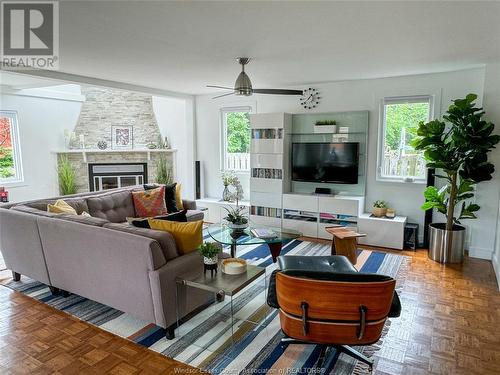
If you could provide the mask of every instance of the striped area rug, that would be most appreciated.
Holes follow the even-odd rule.
[[[215,374],[250,374],[309,373],[317,361],[320,349],[314,345],[291,345],[284,347],[279,343],[282,337],[277,312],[265,304],[267,280],[276,266],[271,259],[267,245],[255,245],[244,247],[238,247],[238,257],[245,259],[250,264],[266,267],[266,273],[233,297],[232,305],[234,324],[231,329],[231,302],[229,296],[222,302],[214,304],[193,317],[178,328],[175,340],[166,340],[161,328],[109,307],[73,294],[68,297],[52,296],[46,285],[23,277],[20,282],[9,282],[7,286],[112,333],[121,336],[182,362]],[[360,249],[356,269],[366,272],[374,272],[388,275],[397,279],[403,277],[404,266],[409,258],[400,255]],[[331,246],[306,241],[292,240],[284,245],[281,255],[329,255]],[[331,373],[340,374],[362,374],[368,369],[342,353]],[[378,349],[379,345],[356,348],[369,355]]]

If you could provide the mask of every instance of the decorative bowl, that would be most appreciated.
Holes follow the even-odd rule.
[[[242,230],[246,229],[249,225],[248,223],[244,224],[233,224],[235,223],[228,222],[228,227],[234,230]]]
[[[386,215],[387,209],[388,208],[384,208],[374,207],[372,209],[372,214],[377,217],[382,217]]]
[[[246,272],[247,268],[247,264],[245,260],[238,258],[227,258],[222,261],[222,266],[221,268],[223,273],[230,275],[236,275],[241,274]]]

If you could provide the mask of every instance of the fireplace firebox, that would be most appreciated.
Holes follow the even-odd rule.
[[[90,191],[98,191],[143,184],[147,183],[147,163],[92,163],[88,165],[89,171],[89,185]]]

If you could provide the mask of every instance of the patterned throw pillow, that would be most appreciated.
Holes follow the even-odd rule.
[[[179,210],[176,204],[176,188],[177,184],[176,183],[172,183],[172,184],[163,185],[153,184],[143,184],[144,190],[148,190],[155,189],[161,186],[165,186],[165,202],[168,213],[174,213],[179,211]]]
[[[132,192],[132,194],[136,216],[141,217],[152,217],[167,214],[167,210],[165,204],[165,187],[163,186],[156,189],[144,191]]]

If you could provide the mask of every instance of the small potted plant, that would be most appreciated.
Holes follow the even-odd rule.
[[[229,223],[228,225],[231,229],[236,230],[243,230],[248,227],[248,218],[244,214],[245,206],[239,206],[237,203],[235,207],[224,207],[228,214],[224,219]]]
[[[387,207],[388,207],[386,202],[381,200],[378,200],[373,203],[372,213],[374,217],[382,217],[386,215],[387,211]]]
[[[222,247],[218,244],[213,242],[205,242],[198,248],[198,252],[203,256],[204,268],[205,272],[208,270],[217,272],[218,254],[222,251]]]
[[[314,127],[314,133],[336,133],[336,121],[334,120],[319,120],[321,121],[316,121]]]

